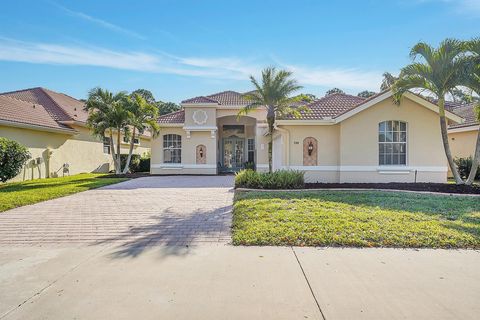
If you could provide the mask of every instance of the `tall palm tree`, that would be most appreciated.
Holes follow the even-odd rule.
[[[143,134],[147,130],[151,132],[152,137],[156,137],[159,132],[159,126],[156,120],[159,112],[157,106],[147,102],[145,98],[137,93],[135,93],[125,98],[126,107],[129,113],[129,127],[131,130],[129,152],[123,172],[124,174],[128,172],[134,146],[134,142],[137,131],[139,135]]]
[[[245,115],[258,108],[265,108],[267,112],[267,119],[269,137],[268,150],[268,158],[269,172],[272,172],[272,160],[273,138],[275,120],[277,115],[290,115],[288,114],[298,115],[299,111],[291,106],[292,99],[290,95],[301,88],[295,79],[291,78],[292,72],[281,70],[277,71],[273,66],[262,70],[262,78],[260,83],[251,75],[250,79],[256,90],[245,95],[245,97],[250,103],[239,111],[238,116]]]
[[[89,93],[85,108],[89,113],[87,124],[92,131],[94,135],[104,138],[107,133],[109,135],[111,152],[116,174],[121,174],[120,152],[121,134],[126,132],[129,118],[129,113],[125,106],[124,100],[126,95],[123,91],[115,94],[107,90],[100,88],[93,88]],[[113,139],[113,133],[115,130],[117,134],[117,143],[116,154],[115,151],[115,145]]]
[[[398,78],[398,77],[393,76],[392,74],[388,72],[384,72],[382,76],[383,76],[383,79],[380,88],[381,91],[385,90],[391,87],[393,87],[392,86]]]
[[[410,55],[413,61],[412,64],[405,66],[401,71],[399,78],[392,87],[395,100],[399,103],[402,94],[411,89],[419,89],[427,92],[434,96],[438,100],[439,116],[442,140],[447,160],[455,180],[457,184],[463,184],[457,168],[453,160],[449,144],[447,132],[447,124],[445,114],[445,98],[446,94],[463,83],[464,79],[464,72],[466,61],[462,58],[463,48],[462,42],[452,39],[446,39],[436,48],[422,42],[415,45],[411,50]],[[419,57],[424,61],[421,62],[414,61]]]
[[[467,73],[467,81],[466,86],[478,95],[480,95],[480,38],[476,38],[465,43],[466,50],[467,50],[472,54],[470,67]],[[472,166],[468,177],[465,184],[472,184],[475,178],[478,169],[480,165],[480,129],[479,127],[477,138],[475,150],[472,162]],[[477,102],[475,108],[477,119],[480,123],[480,103]]]

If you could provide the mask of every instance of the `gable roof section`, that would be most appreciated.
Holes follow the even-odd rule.
[[[465,120],[463,123],[454,124],[449,126],[449,129],[458,128],[462,128],[471,126],[475,126],[479,125],[479,123],[476,117],[475,110],[474,112],[475,103],[465,104],[450,104],[446,105],[446,109],[447,109],[453,113],[457,114]]]
[[[305,105],[306,110],[300,111],[301,116],[296,118],[292,116],[288,116],[280,118],[283,120],[318,120],[331,119],[353,108],[363,102],[366,99],[364,98],[341,93],[335,93],[319,99]]]
[[[56,121],[73,121],[86,122],[88,116],[88,112],[84,110],[84,103],[69,96],[64,94],[55,92],[44,88],[37,87],[35,88],[20,90],[11,92],[1,93],[0,95],[10,97],[34,104],[41,104],[52,117]]]
[[[2,97],[2,109],[0,115],[0,120],[9,121],[16,123],[24,123],[25,119],[29,119],[29,124],[34,126],[50,128],[65,129],[69,132],[73,130],[64,123],[74,122],[85,124],[88,117],[88,112],[84,110],[84,103],[65,94],[59,93],[43,88],[38,87],[29,89],[0,93],[0,97]],[[45,119],[43,112],[50,117],[50,121]],[[10,112],[17,108],[15,113]],[[56,123],[56,125],[52,125],[52,121]]]
[[[178,111],[167,114],[161,116],[157,119],[157,123],[162,124],[183,124],[185,120],[185,112],[183,109]]]
[[[35,104],[7,96],[0,95],[0,123],[21,127],[44,128],[48,131],[61,131],[76,132],[73,129],[54,120],[48,110],[42,104]]]
[[[226,106],[244,106],[248,104],[248,101],[244,98],[243,94],[235,91],[225,91],[213,94],[206,96],[201,96],[185,100],[180,103],[184,104],[216,104]]]

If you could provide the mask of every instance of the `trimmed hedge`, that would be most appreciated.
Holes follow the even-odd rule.
[[[257,172],[248,168],[247,170],[242,170],[235,175],[235,187],[238,188],[267,189],[299,189],[304,188],[304,173],[300,171],[288,170],[278,170],[271,173],[265,172]]]
[[[468,178],[469,175],[472,167],[472,163],[473,161],[472,157],[468,157],[466,158],[455,158],[454,161],[456,164],[458,168],[460,176],[464,179]],[[478,169],[476,174],[475,179],[480,179],[480,169],[479,171]]]
[[[0,138],[0,181],[5,182],[10,179],[18,175],[28,159],[30,159],[31,156],[27,148],[15,141],[8,139],[4,138]]]
[[[149,172],[150,170],[150,157],[144,157],[137,154],[132,154],[131,160],[129,166],[129,171],[130,173],[141,172]],[[121,154],[121,164],[122,170],[125,166],[126,162],[128,155],[129,154]]]

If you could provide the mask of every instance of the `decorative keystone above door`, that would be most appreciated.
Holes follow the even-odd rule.
[[[202,125],[206,123],[208,118],[208,117],[207,113],[203,110],[195,110],[192,116],[194,123],[198,125]]]

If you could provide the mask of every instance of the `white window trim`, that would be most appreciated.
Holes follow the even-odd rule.
[[[384,120],[377,123],[377,159],[378,167],[381,168],[398,167],[403,168],[408,167],[409,163],[409,144],[410,146],[409,137],[409,124],[407,121],[403,120]],[[394,121],[401,122],[405,123],[406,127],[405,132],[406,136],[406,140],[405,142],[406,146],[405,151],[405,164],[385,164],[381,165],[379,161],[379,147],[380,143],[396,143],[394,142],[380,142],[379,139],[379,132],[378,128],[380,123],[387,122],[389,121]],[[395,142],[398,143],[403,143],[401,142]]]

